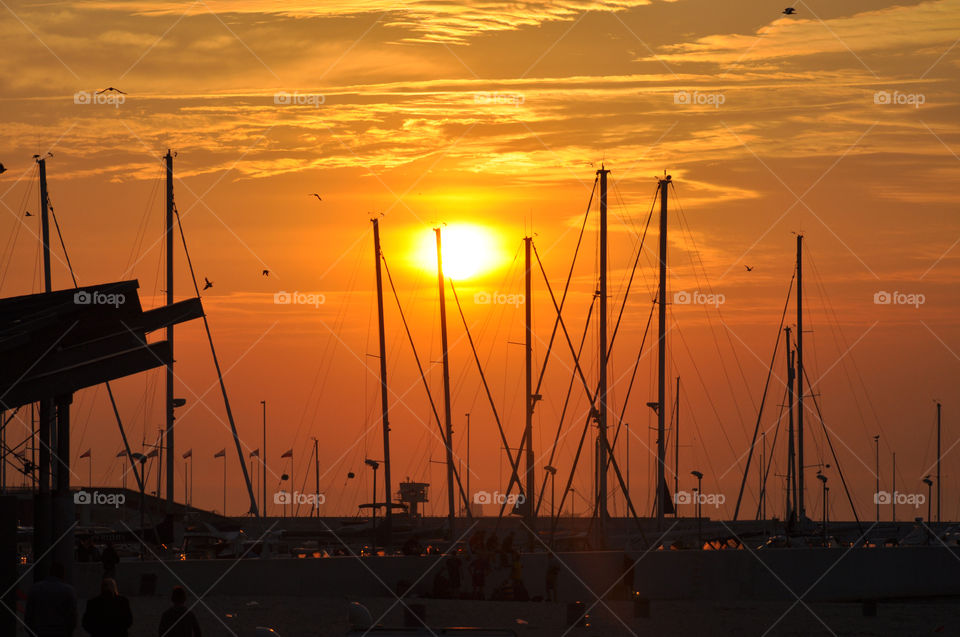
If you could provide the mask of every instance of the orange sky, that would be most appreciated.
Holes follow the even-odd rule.
[[[960,141],[960,1],[799,3],[790,18],[775,3],[741,0],[723,6],[699,0],[526,2],[506,9],[494,3],[361,0],[339,3],[220,0],[175,2],[80,1],[4,4],[0,147],[3,232],[0,291],[5,297],[39,290],[37,222],[36,168],[30,156],[49,151],[50,195],[81,283],[138,278],[145,307],[161,303],[162,164],[167,147],[176,150],[176,196],[198,273],[215,284],[203,294],[241,434],[250,449],[260,446],[259,400],[269,401],[271,468],[281,473],[280,453],[294,447],[299,489],[313,436],[318,437],[327,514],[352,514],[371,491],[364,457],[381,458],[379,424],[371,215],[382,212],[382,244],[437,398],[440,394],[437,286],[417,251],[437,223],[483,225],[494,236],[495,267],[456,286],[513,446],[522,429],[523,347],[523,306],[476,304],[474,294],[522,293],[522,236],[532,231],[555,290],[562,286],[598,162],[611,169],[611,313],[618,311],[629,266],[662,170],[672,173],[680,201],[670,219],[670,293],[710,289],[726,298],[720,309],[674,303],[670,308],[670,377],[681,375],[681,487],[690,489],[692,468],[705,472],[704,488],[734,499],[793,263],[794,230],[807,236],[808,369],[861,516],[872,516],[873,434],[881,433],[883,486],[890,489],[890,452],[897,449],[898,489],[914,493],[933,464],[933,398],[944,403],[944,515],[960,516],[960,420],[958,416],[960,227],[957,212]],[[189,400],[178,421],[178,452],[192,447],[196,468],[195,504],[220,509],[221,465],[212,455],[231,441],[201,323],[177,329],[178,395]],[[428,512],[444,512],[443,450],[392,297],[386,305],[396,480],[408,476],[434,483]],[[472,413],[472,490],[501,488],[506,465],[458,314],[447,293],[457,454],[466,459],[464,413]],[[76,395],[73,442],[78,485],[87,482],[86,448],[94,448],[94,483],[119,483],[119,439],[104,389]],[[615,411],[619,412],[655,288],[655,221],[610,368]],[[627,413],[632,488],[642,509],[649,511],[651,415],[643,403],[656,398],[651,355],[643,360]],[[152,372],[117,382],[121,411],[133,441],[153,438],[162,420],[162,372]],[[535,446],[541,467],[553,438],[572,366],[566,346],[555,348],[536,415]],[[573,283],[566,322],[578,339],[596,281],[596,224],[592,219]],[[575,390],[555,465],[568,473],[588,402]],[[535,361],[542,362],[554,315],[540,277],[534,281]],[[275,305],[274,293],[293,290],[325,296],[320,307]],[[236,457],[230,455],[229,513],[245,511]],[[810,415],[809,462],[830,462],[819,426]],[[920,307],[874,304],[879,291],[925,295]],[[85,103],[87,96],[110,85],[127,92],[122,103]],[[834,518],[848,518],[835,468],[830,468]],[[764,425],[773,428],[784,388],[775,377]],[[176,297],[185,299],[190,285],[182,252],[177,253]],[[68,287],[69,276],[56,249],[54,286]],[[584,461],[573,486],[588,495],[591,469]],[[16,420],[7,441],[20,442],[25,426]],[[811,514],[819,515],[819,496],[811,478]],[[595,355],[583,359],[585,374],[596,378]],[[780,508],[779,478],[769,496]],[[626,469],[627,445],[616,452]],[[592,329],[586,351],[597,350]]]

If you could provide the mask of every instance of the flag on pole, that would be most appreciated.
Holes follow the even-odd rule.
[[[225,457],[225,448],[222,449],[213,455],[214,458],[223,457]]]
[[[251,458],[255,457],[259,457],[259,449],[256,449],[250,453],[249,456]]]
[[[281,455],[281,458],[292,458],[293,456],[293,449],[291,449]]]
[[[184,459],[191,458],[192,456],[192,447],[182,454],[182,458]]]
[[[91,450],[89,447],[88,450],[80,455],[79,457],[80,459],[85,458],[90,458],[91,456]]]

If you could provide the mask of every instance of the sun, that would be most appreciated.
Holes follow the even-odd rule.
[[[497,236],[489,229],[479,225],[463,223],[454,223],[441,228],[444,276],[457,280],[465,280],[485,274],[499,267],[504,261]],[[436,250],[436,232],[432,231],[419,232],[416,244],[415,259],[421,268],[435,273],[437,265]]]

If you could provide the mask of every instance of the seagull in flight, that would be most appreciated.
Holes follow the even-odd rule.
[[[745,265],[746,270],[749,272],[753,271],[754,267],[749,266]]]
[[[263,269],[262,271],[262,275],[265,276],[269,276],[270,271],[267,269]]]
[[[121,90],[111,86],[111,87],[106,88],[96,92],[98,95],[103,93],[112,91],[115,92],[126,95],[127,93]]]
[[[322,201],[322,199],[318,193],[310,193],[311,194],[308,196],[313,196],[317,198],[319,200],[317,201]]]
[[[213,287],[213,283],[209,281],[208,277],[204,277],[204,285],[203,290],[206,290],[212,287]]]
[[[0,174],[1,174],[6,171],[6,169],[2,163],[0,163]]]
[[[796,9],[793,7],[787,7],[781,12],[785,15],[796,15]]]
[[[25,211],[25,215],[26,217],[30,217],[34,216],[28,211]]]

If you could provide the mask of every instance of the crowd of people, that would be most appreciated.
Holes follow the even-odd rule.
[[[438,569],[433,581],[433,598],[454,598],[487,599],[487,578],[499,574],[503,576],[490,593],[490,600],[537,601],[545,599],[555,602],[558,573],[558,564],[553,557],[548,558],[545,580],[545,595],[531,596],[524,579],[520,552],[514,544],[515,539],[512,530],[501,541],[494,532],[487,534],[482,528],[474,533],[466,546],[449,552],[442,560],[442,567]],[[469,591],[465,590],[463,574],[469,575]]]
[[[116,563],[109,559],[105,563],[105,572],[101,584],[100,594],[87,600],[81,618],[77,596],[73,587],[65,581],[65,571],[63,565],[55,562],[51,566],[49,576],[34,583],[28,591],[23,621],[33,637],[72,637],[75,633],[78,622],[90,637],[126,637],[135,622],[128,599],[120,594],[114,575]],[[162,614],[157,631],[160,637],[201,637],[200,625],[194,614],[186,605],[187,597],[185,590],[178,586],[173,588],[170,607]],[[107,562],[112,562],[111,569],[107,570]]]

